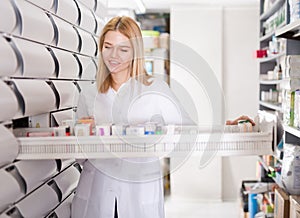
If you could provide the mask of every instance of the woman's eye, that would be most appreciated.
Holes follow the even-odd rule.
[[[121,49],[122,52],[128,52],[128,50],[126,49]]]
[[[105,49],[110,49],[112,47],[108,46],[104,46]]]

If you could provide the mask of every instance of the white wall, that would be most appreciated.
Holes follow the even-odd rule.
[[[225,116],[229,119],[244,114],[254,117],[258,110],[258,83],[258,62],[254,59],[253,54],[254,50],[258,48],[259,24],[259,9],[257,5],[252,7],[228,7],[224,8],[224,17],[223,22],[224,26],[223,41],[224,45],[223,56],[223,84],[225,96],[226,108]],[[253,179],[255,178],[256,165],[257,156],[247,157],[241,156],[243,157],[237,157],[223,158],[222,161],[222,180],[223,200],[230,200],[238,198],[240,185],[242,180]]]
[[[170,34],[171,38],[170,57],[171,64],[170,71],[170,86],[188,113],[199,125],[215,123],[220,124],[220,119],[216,120],[215,117],[221,117],[222,113],[220,101],[222,93],[218,93],[208,89],[214,86],[221,87],[222,83],[222,7],[212,7],[190,6],[180,5],[171,8]],[[220,201],[222,193],[221,186],[221,157],[215,157],[206,167],[199,169],[201,156],[191,156],[184,164],[171,175],[171,192],[172,198],[186,199],[190,199],[202,201]],[[211,98],[210,94],[215,94],[215,98]],[[171,169],[174,161],[171,158]],[[193,101],[195,108],[191,105]],[[208,85],[211,87],[204,87]]]
[[[228,7],[224,8],[213,6],[181,5],[172,7],[171,12],[171,53],[171,87],[187,111],[194,120],[198,119],[201,124],[206,124],[212,121],[215,116],[220,116],[225,119],[232,118],[242,114],[253,116],[258,112],[258,66],[252,55],[258,44],[258,6]],[[237,199],[240,185],[242,179],[255,179],[256,157],[243,157],[215,158],[206,168],[199,169],[199,157],[191,157],[181,168],[171,175],[172,196],[176,198],[192,199],[209,201],[214,200],[228,200]],[[225,110],[222,104],[218,105],[222,111],[217,111],[212,109],[219,100],[211,99],[202,83],[207,81],[192,80],[192,73],[176,62],[174,64],[174,58],[182,57],[184,59],[192,55],[173,49],[172,44],[177,44],[173,41],[178,41],[200,54],[199,63],[203,57],[213,71],[202,70],[201,64],[199,64],[199,71],[193,73],[214,73],[223,91],[225,102]],[[191,106],[193,101],[196,109]],[[184,87],[180,87],[179,83]]]
[[[258,109],[258,92],[259,88],[258,75],[258,62],[253,56],[254,50],[258,48],[259,26],[259,10],[258,6],[248,7],[228,7],[224,8],[224,17],[223,21],[224,25],[223,42],[224,47],[223,54],[223,84],[226,103],[226,112],[225,114],[226,118],[238,117],[242,113],[251,116],[255,116]]]
[[[194,121],[201,124],[211,124],[212,120],[214,122],[215,111],[220,105],[220,99],[213,99],[210,95],[215,93],[215,97],[221,98],[221,93],[217,93],[217,88],[222,87],[222,7],[188,6],[182,5],[180,6],[175,6],[171,8],[170,34],[171,38],[170,59],[171,62],[170,85],[173,90],[181,101],[186,110]],[[189,96],[197,108],[197,114],[194,113],[192,105],[186,100]],[[184,88],[187,93],[183,93],[179,88]],[[217,86],[212,88],[213,91],[207,90],[212,86]],[[218,114],[222,114],[222,110],[218,110]]]

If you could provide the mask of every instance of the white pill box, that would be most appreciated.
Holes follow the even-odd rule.
[[[74,128],[75,136],[89,136],[90,134],[90,124],[76,124]]]
[[[111,135],[125,135],[126,131],[125,133],[126,126],[124,125],[119,124],[117,125],[115,124],[111,126]]]
[[[128,126],[126,129],[126,135],[144,135],[145,131],[145,128],[142,126]]]
[[[54,135],[57,136],[66,136],[66,126],[61,126],[59,127],[55,127],[54,130]]]

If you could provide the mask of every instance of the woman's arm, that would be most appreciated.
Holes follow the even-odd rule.
[[[162,97],[161,97],[159,102],[161,110],[161,113],[166,124],[170,124],[191,125],[196,125],[195,123],[189,116],[179,101],[166,82],[162,81],[155,81],[156,89],[159,94],[160,92]]]
[[[253,125],[251,126],[255,126],[255,122],[249,117],[245,115],[243,115],[239,117],[234,120],[228,120],[226,121],[226,125],[237,125],[240,120],[247,120]]]

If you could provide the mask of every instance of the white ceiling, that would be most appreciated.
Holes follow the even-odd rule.
[[[259,1],[260,0],[141,0],[146,8],[147,11],[165,11],[165,12],[169,11],[171,5],[182,4],[199,4],[204,5],[202,4],[209,5],[258,5]],[[139,7],[138,6],[136,2],[137,0],[107,0],[109,9],[110,8],[129,8],[135,10]]]

